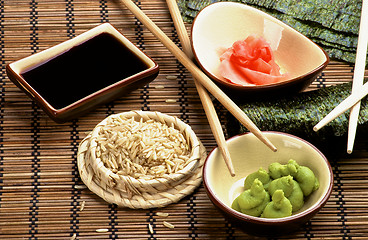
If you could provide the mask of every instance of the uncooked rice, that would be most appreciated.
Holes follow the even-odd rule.
[[[190,147],[183,134],[173,126],[168,126],[160,122],[151,119],[146,121],[141,120],[137,122],[134,118],[128,119],[121,116],[118,116],[109,118],[105,126],[101,128],[97,140],[96,157],[101,159],[106,168],[117,174],[134,177],[134,178],[148,180],[164,176],[166,174],[176,173],[185,167],[190,161]]]
[[[149,222],[148,227],[150,234],[154,234],[153,228],[151,224]]]
[[[176,227],[172,224],[166,221],[163,221],[163,225],[168,228],[172,229]]]
[[[178,77],[175,75],[169,75],[165,77],[167,78],[165,79],[170,80],[176,80]]]
[[[77,234],[75,233],[71,236],[70,240],[75,240],[77,236]]]
[[[167,217],[170,215],[167,213],[161,212],[157,212],[156,215],[162,217]]]
[[[82,202],[80,206],[80,211],[83,211],[85,206],[85,203],[87,202],[83,201]]]

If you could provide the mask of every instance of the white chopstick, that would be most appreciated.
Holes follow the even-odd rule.
[[[239,107],[201,70],[188,57],[153,21],[149,18],[143,12],[135,3],[130,0],[120,0],[137,18],[141,22],[145,25],[152,34],[178,59],[178,61],[182,63],[199,83],[209,91],[220,103],[251,132],[260,140],[273,151],[276,153],[277,149],[271,142]]]
[[[330,122],[355,105],[358,102],[368,94],[368,83],[365,83],[356,93],[352,94],[344,100],[337,106],[327,115],[317,124],[313,127],[313,131],[317,131]]]
[[[362,0],[362,6],[360,24],[358,40],[354,73],[352,89],[352,94],[355,94],[358,90],[363,84],[365,68],[367,52],[368,38],[368,0]],[[360,108],[360,100],[351,110],[349,120],[347,151],[349,154],[352,153],[355,139],[357,124]]]
[[[354,92],[336,107],[326,116],[317,124],[313,128],[314,131],[317,131],[330,122],[355,105],[363,98],[368,94],[368,82],[360,87],[359,86],[355,88]],[[359,66],[355,66],[357,72],[361,75],[363,75],[361,78],[364,78],[364,74],[365,65],[367,50],[367,42],[363,43],[367,37],[368,32],[367,30],[368,28],[366,27],[359,29],[362,34],[359,38],[360,43],[358,44],[361,49],[357,49],[357,55],[359,52],[359,59],[357,58],[357,62],[359,62]],[[366,19],[368,15],[367,13],[363,13],[365,14],[361,16],[361,24],[368,24]],[[362,11],[367,11],[367,6],[366,4],[367,0],[363,0]],[[354,78],[358,77],[354,72]],[[351,133],[350,135],[354,134],[355,133]]]
[[[194,79],[197,90],[199,95],[208,120],[210,126],[220,151],[231,175],[231,176],[235,177],[235,171],[231,159],[230,153],[227,147],[226,140],[222,128],[221,123],[219,119],[211,99],[205,88],[197,81],[199,80]],[[191,45],[189,37],[179,9],[176,0],[166,0],[167,4],[173,20],[178,36],[184,52],[190,59],[194,60],[194,56],[191,49]]]

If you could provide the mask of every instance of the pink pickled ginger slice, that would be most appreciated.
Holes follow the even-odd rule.
[[[242,85],[249,85],[253,84],[258,85],[272,84],[286,79],[289,74],[281,74],[279,66],[275,62],[273,53],[270,46],[264,38],[260,37],[258,38],[253,35],[251,35],[242,41],[237,41],[220,56],[220,72],[225,79],[235,84]]]

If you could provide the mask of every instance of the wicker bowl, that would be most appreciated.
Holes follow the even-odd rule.
[[[178,118],[157,112],[143,111],[131,111],[122,113],[111,115],[99,123],[85,139],[80,143],[78,154],[78,165],[80,174],[83,181],[92,191],[107,201],[121,206],[133,208],[147,208],[162,207],[174,202],[178,201],[187,195],[193,192],[196,187],[201,183],[201,171],[206,154],[206,150],[189,125],[186,124]],[[131,119],[135,121],[144,123],[153,121],[172,127],[180,132],[185,139],[190,154],[182,169],[161,175],[148,178],[142,177],[138,178],[112,168],[99,156],[98,145],[101,133],[108,124],[112,121],[123,123],[122,119]]]

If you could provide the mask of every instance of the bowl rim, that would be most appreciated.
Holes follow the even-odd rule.
[[[313,41],[309,38],[300,32],[276,18],[271,15],[251,6],[244,3],[236,2],[215,2],[206,6],[198,12],[192,23],[191,28],[191,36],[190,38],[192,51],[196,62],[205,73],[212,79],[218,83],[230,88],[237,89],[249,90],[262,89],[268,89],[276,87],[282,87],[286,85],[293,84],[304,81],[304,79],[307,79],[321,71],[330,63],[330,59],[326,51]],[[261,85],[240,85],[236,84],[226,81],[220,79],[206,69],[203,65],[199,60],[196,52],[194,46],[193,37],[194,27],[198,16],[206,9],[220,4],[225,5],[240,5],[244,8],[247,8],[251,10],[256,12],[261,15],[274,20],[278,24],[299,34],[303,36],[317,47],[323,53],[326,58],[324,62],[317,67],[310,71],[304,74],[297,77],[274,83]]]
[[[333,171],[331,166],[328,160],[321,151],[314,146],[314,145],[303,139],[294,135],[287,133],[275,131],[263,131],[263,133],[270,134],[282,135],[293,138],[305,143],[311,147],[321,156],[325,163],[328,169],[330,174],[328,187],[325,195],[315,204],[311,207],[299,213],[292,215],[288,217],[278,218],[266,218],[256,217],[241,213],[233,209],[220,201],[216,196],[209,186],[207,178],[206,179],[207,173],[208,159],[218,147],[211,150],[206,159],[203,168],[203,184],[208,196],[213,203],[220,209],[227,214],[239,220],[254,223],[270,225],[277,223],[288,223],[304,218],[308,216],[312,216],[318,212],[326,203],[330,197],[332,192],[334,179],[333,175]],[[226,140],[226,142],[231,141],[244,135],[252,134],[249,132],[236,135]]]
[[[22,90],[44,110],[49,117],[58,123],[62,123],[78,116],[84,112],[78,113],[79,109],[86,105],[94,106],[102,103],[97,99],[100,96],[111,94],[126,86],[146,79],[150,77],[155,77],[159,71],[159,65],[149,56],[124,35],[114,26],[110,23],[102,23],[70,39],[61,42],[36,53],[6,64],[6,71],[9,78],[12,82]],[[141,61],[147,63],[147,68],[134,74],[89,94],[61,108],[56,108],[52,105],[27,82],[21,75],[22,71],[15,70],[24,66],[23,69],[31,69],[36,66],[42,64],[76,46],[97,36],[102,33],[106,33],[110,34],[120,42],[129,47],[131,51],[135,53]],[[38,63],[32,62],[33,59],[40,59]]]

